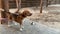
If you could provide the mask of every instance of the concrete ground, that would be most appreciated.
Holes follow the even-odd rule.
[[[14,23],[12,27],[8,27],[5,25],[0,25],[0,34],[40,34],[40,33],[39,29],[34,26],[36,25],[30,25],[30,22],[28,21],[24,21],[24,28],[22,32],[20,31],[19,30],[19,23],[18,25],[14,25]]]
[[[8,27],[5,25],[0,25],[0,34],[60,34],[60,29],[57,29],[49,27],[40,23],[36,22],[34,22],[36,24],[32,25],[31,24],[32,21],[28,20],[30,19],[25,19],[24,22],[24,28],[22,32],[19,30],[19,23],[18,25],[14,25],[14,23],[12,27]],[[54,8],[49,8],[46,10],[45,8],[46,12],[47,10],[52,11],[52,10],[55,11],[55,9],[58,11],[60,11],[60,7],[58,10],[57,8],[53,9]],[[34,8],[34,10],[35,10],[35,9]]]
[[[12,27],[8,27],[5,25],[0,25],[0,34],[60,34],[60,30],[58,29],[51,28],[44,25],[40,24],[36,22],[34,22],[35,24],[34,25],[30,25],[31,22],[33,22],[28,19],[25,19],[24,22],[24,28],[22,32],[20,31],[19,30],[19,24],[17,25],[13,25]]]

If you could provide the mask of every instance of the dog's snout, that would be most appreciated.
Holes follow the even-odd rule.
[[[33,15],[32,14],[31,12],[29,16]]]

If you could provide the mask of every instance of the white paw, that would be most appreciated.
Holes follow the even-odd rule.
[[[32,22],[31,25],[32,25],[36,24]]]
[[[18,23],[14,21],[13,22],[14,25],[18,25]]]
[[[33,25],[35,24],[34,22]]]
[[[8,27],[11,27],[11,25],[8,25]]]
[[[15,25],[18,25],[16,22]]]
[[[24,28],[22,25],[22,30]]]
[[[22,27],[21,29],[20,27],[20,31],[23,31]]]

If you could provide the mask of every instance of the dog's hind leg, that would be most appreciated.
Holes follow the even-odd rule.
[[[13,20],[8,20],[8,27],[14,26],[13,25]]]

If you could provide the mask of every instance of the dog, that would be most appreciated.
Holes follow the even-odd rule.
[[[27,17],[27,16],[31,16],[33,14],[31,13],[27,10],[25,10],[21,13],[17,12],[18,13],[14,13],[6,12],[6,13],[8,20],[8,22],[10,22],[14,21],[20,24],[20,31],[22,31],[23,27],[22,28],[23,22],[22,24],[23,19]]]

